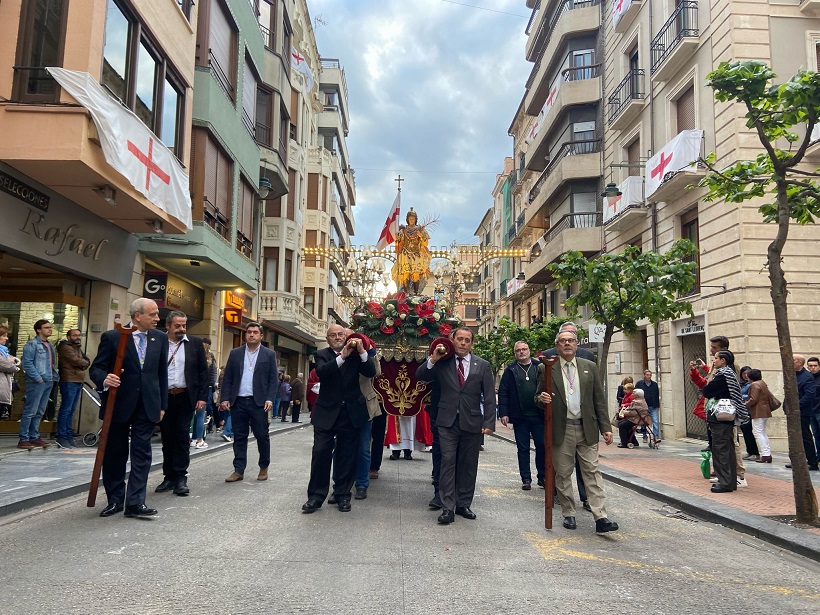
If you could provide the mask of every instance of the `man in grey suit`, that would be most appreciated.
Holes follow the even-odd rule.
[[[453,341],[455,349],[455,357],[445,358],[446,350],[442,345],[435,349],[417,371],[417,379],[430,382],[439,382],[441,393],[438,408],[437,426],[439,433],[441,452],[439,494],[444,509],[438,519],[438,524],[448,524],[454,522],[454,513],[471,520],[477,517],[470,508],[474,494],[482,434],[494,433],[496,412],[496,398],[493,371],[488,362],[472,354],[473,335],[470,329],[463,327],[457,329]]]
[[[551,366],[551,373],[547,375],[544,364],[540,365],[536,393],[536,404],[542,408],[552,400],[553,444],[552,454],[556,477],[556,484],[564,518],[563,525],[566,529],[576,530],[575,503],[571,480],[577,454],[587,492],[591,510],[596,521],[596,533],[618,531],[618,524],[607,519],[602,478],[598,466],[598,448],[599,434],[603,436],[607,445],[612,445],[613,435],[602,386],[595,363],[576,356],[578,340],[574,332],[564,330],[558,333],[555,340],[559,359]],[[545,381],[547,376],[552,378],[553,392],[551,396],[546,392]]]

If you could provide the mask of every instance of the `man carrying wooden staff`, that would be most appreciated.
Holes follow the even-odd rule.
[[[103,462],[103,482],[108,501],[100,516],[109,517],[124,510],[127,517],[144,517],[156,515],[158,510],[145,506],[146,485],[152,459],[151,440],[155,425],[161,420],[167,406],[168,390],[168,343],[166,335],[155,328],[159,320],[158,305],[150,299],[138,298],[130,305],[129,312],[132,321],[122,360],[122,368],[119,374],[113,373],[121,331],[116,329],[108,330],[102,335],[97,355],[90,369],[90,376],[101,393],[101,420],[109,393],[117,390]],[[129,454],[129,433],[130,443],[131,470],[126,490],[125,472]]]
[[[603,435],[606,444],[611,445],[613,441],[611,424],[607,414],[605,398],[595,363],[576,357],[577,337],[572,331],[561,331],[556,337],[555,342],[559,360],[552,365],[550,373],[554,393],[550,395],[547,391],[544,365],[540,365],[536,393],[536,403],[542,408],[552,402],[553,452],[556,485],[564,519],[563,527],[574,531],[577,527],[575,516],[576,505],[571,480],[577,453],[596,526],[596,533],[618,531],[618,524],[607,518],[603,480],[598,467],[598,448],[599,434]]]

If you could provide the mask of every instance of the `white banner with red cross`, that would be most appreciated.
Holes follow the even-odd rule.
[[[696,161],[700,154],[704,131],[699,129],[682,131],[651,158],[649,160],[645,168],[645,194],[649,200],[662,183],[666,174],[673,171],[692,170],[696,169]]]
[[[178,159],[138,117],[107,92],[89,73],[49,67],[48,71],[54,78],[75,100],[89,111],[95,124],[106,162],[127,179],[133,187],[161,210],[185,224],[187,228],[192,229],[189,179]]]
[[[377,243],[376,250],[384,250],[389,245],[395,242],[398,232],[398,223],[400,212],[400,197],[401,193],[398,192],[393,204]]]
[[[603,221],[605,223],[619,214],[623,211],[631,206],[640,206],[643,202],[643,177],[639,176],[629,176],[618,186],[618,190],[622,194],[611,201],[607,198],[604,208]]]
[[[630,0],[613,0],[613,9],[612,13],[613,23],[613,28],[616,28],[622,17],[631,6],[633,2]]]
[[[557,99],[557,95],[560,89],[562,78],[560,74],[559,74],[551,86],[549,92],[548,96],[541,110],[529,132],[525,140],[526,143],[532,143],[537,135],[544,119],[547,115]]]

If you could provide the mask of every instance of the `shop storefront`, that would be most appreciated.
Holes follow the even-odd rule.
[[[9,351],[20,358],[25,342],[34,337],[33,323],[40,319],[50,320],[54,326],[50,341],[56,346],[69,329],[77,328],[83,333],[83,350],[93,358],[101,332],[113,325],[113,313],[126,311],[127,289],[131,283],[137,249],[136,237],[43,186],[4,164],[0,164],[0,217],[4,230],[0,238],[0,323],[9,327]],[[25,393],[25,378],[19,371],[15,378],[22,388],[15,396],[10,420],[0,422],[0,433],[16,433]],[[87,399],[75,417],[90,413],[92,405]],[[53,422],[42,424],[41,432],[52,432]]]

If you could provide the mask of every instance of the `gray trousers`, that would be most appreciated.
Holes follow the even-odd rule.
[[[461,431],[457,419],[452,427],[438,426],[439,437],[441,452],[441,463],[439,485],[439,493],[444,509],[452,510],[456,507],[467,507],[471,506],[475,491],[475,487],[482,434]]]
[[[563,517],[575,516],[576,504],[572,484],[572,475],[575,468],[576,454],[586,489],[591,510],[595,519],[607,517],[605,505],[605,493],[603,487],[603,480],[598,467],[598,443],[587,444],[585,440],[583,426],[567,424],[563,441],[559,447],[553,447],[553,461],[555,472],[555,480]]]

